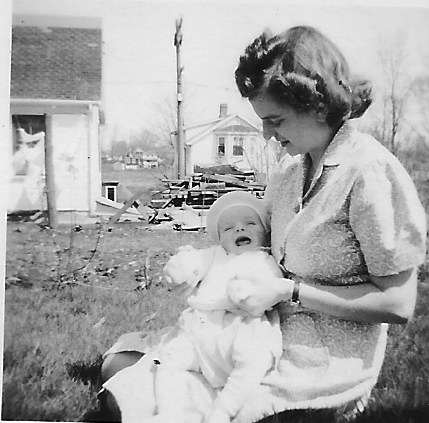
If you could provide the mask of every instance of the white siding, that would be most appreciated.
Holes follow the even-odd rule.
[[[88,139],[89,129],[86,115],[55,114],[53,117],[52,137],[54,141],[53,153],[56,194],[57,210],[73,210],[77,211],[88,210],[89,168]]]

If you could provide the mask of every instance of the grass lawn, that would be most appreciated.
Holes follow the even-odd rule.
[[[140,223],[123,223],[107,227],[90,226],[77,231],[72,227],[64,227],[57,230],[42,229],[31,222],[8,222],[6,270],[4,364],[2,410],[2,420],[79,421],[86,410],[96,406],[97,375],[103,352],[107,350],[122,333],[140,330],[154,331],[174,322],[184,307],[184,303],[171,295],[161,278],[162,266],[179,245],[190,244],[202,248],[210,243],[205,233],[166,231]],[[391,326],[387,355],[382,373],[367,409],[357,422],[429,422],[429,273],[422,271],[420,277],[418,303],[414,319],[406,326]],[[317,415],[310,415],[306,421],[321,421]]]

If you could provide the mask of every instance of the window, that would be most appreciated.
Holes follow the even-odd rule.
[[[243,146],[244,138],[242,137],[234,137],[233,146],[233,156],[243,156]]]
[[[218,137],[217,154],[219,156],[224,156],[225,154],[225,137]]]
[[[40,175],[43,171],[44,167],[44,147],[46,127],[44,115],[12,115],[13,129],[13,167],[15,175],[26,176],[30,174],[35,175],[36,173]]]
[[[116,187],[114,186],[106,186],[106,198],[110,199],[108,200],[116,201]]]

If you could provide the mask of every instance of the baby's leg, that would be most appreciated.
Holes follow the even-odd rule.
[[[163,346],[162,351],[159,356],[159,365],[158,363],[155,379],[155,393],[157,408],[157,415],[147,421],[153,423],[169,423],[173,422],[182,423],[192,423],[192,418],[186,411],[187,406],[191,405],[191,399],[189,395],[188,383],[189,371],[198,371],[199,368],[194,348],[190,340],[183,333],[183,336],[179,336]],[[195,421],[200,422],[201,416]]]
[[[119,371],[136,363],[144,354],[137,351],[125,351],[108,355],[103,362],[101,368],[101,374],[100,376],[102,385],[104,383]]]
[[[144,355],[138,362],[133,365],[127,367],[118,372],[104,383],[101,400],[104,400],[106,408],[117,417],[120,413],[121,421],[125,423],[141,423],[145,418],[149,418],[154,415],[156,407],[154,389],[154,382],[156,366],[154,362],[155,357],[150,353]]]

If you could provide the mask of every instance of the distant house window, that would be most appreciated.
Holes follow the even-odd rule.
[[[243,141],[244,141],[243,137],[234,137],[233,148],[233,156],[243,156]]]
[[[225,137],[218,137],[218,139],[217,152],[218,156],[224,156],[225,154]]]
[[[106,186],[106,198],[113,201],[116,201],[116,186]]]

